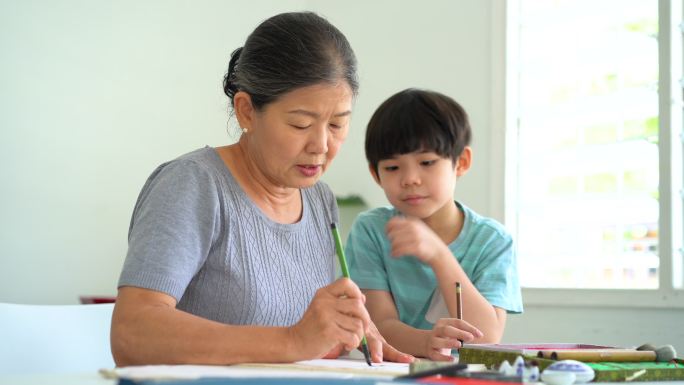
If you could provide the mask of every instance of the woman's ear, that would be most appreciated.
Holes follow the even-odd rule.
[[[252,127],[252,125],[254,118],[254,114],[255,110],[251,101],[250,95],[243,91],[238,91],[233,98],[233,107],[237,121],[238,121],[239,127],[248,129],[249,131]]]
[[[472,150],[470,146],[466,146],[457,160],[456,169],[456,176],[459,177],[463,175],[468,171],[471,166],[472,158]]]
[[[375,169],[372,164],[369,164],[368,167],[371,174],[373,178],[378,185],[381,185],[379,177]]]

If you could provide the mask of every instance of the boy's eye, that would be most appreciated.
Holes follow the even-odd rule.
[[[423,166],[430,166],[436,163],[436,160],[425,160],[427,161],[422,161],[419,163]]]
[[[399,167],[397,166],[385,166],[383,169],[388,172],[390,172],[398,170]]]

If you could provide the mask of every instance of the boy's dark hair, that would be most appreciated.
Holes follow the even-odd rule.
[[[291,12],[277,15],[265,20],[249,35],[243,47],[237,49],[232,53],[228,70],[224,78],[224,92],[229,97],[232,107],[234,94],[241,90],[248,93],[255,108],[259,110],[284,94],[298,88],[323,83],[334,83],[342,80],[347,81],[355,97],[358,91],[357,65],[355,55],[349,43],[343,34],[323,17],[311,12]]]
[[[467,114],[463,108],[453,99],[438,92],[409,88],[395,94],[382,103],[374,113],[368,124],[365,140],[365,151],[368,162],[378,174],[378,162],[395,156],[422,150],[427,151],[432,151],[445,158],[450,158],[454,163],[461,154],[466,146],[470,145],[471,135],[471,130]]]

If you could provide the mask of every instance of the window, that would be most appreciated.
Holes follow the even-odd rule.
[[[506,224],[516,235],[522,286],[529,288],[560,289],[630,289],[628,293],[639,291],[646,298],[656,292],[663,298],[677,296],[682,285],[682,172],[682,88],[679,82],[682,73],[680,21],[682,17],[681,1],[658,0],[555,0],[521,0],[508,3],[506,11],[506,139],[505,212]]]

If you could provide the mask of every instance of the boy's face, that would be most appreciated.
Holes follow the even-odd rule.
[[[381,160],[378,164],[378,170],[377,175],[371,166],[371,171],[376,181],[383,189],[390,203],[401,212],[406,215],[426,219],[430,217],[441,208],[453,201],[453,194],[457,177],[462,176],[470,166],[471,149],[467,146],[454,165],[450,158],[444,158],[434,152],[419,151],[395,156],[389,159]]]

